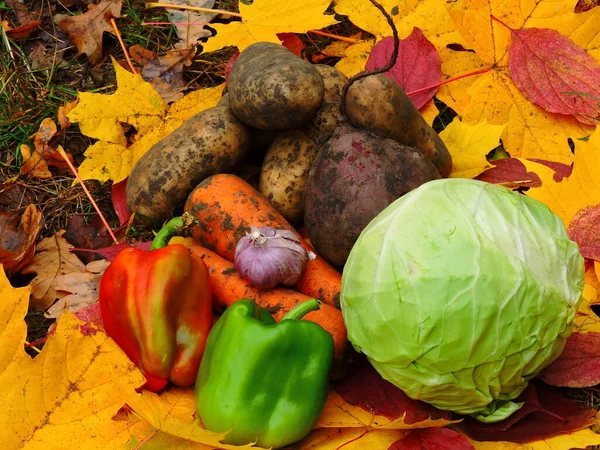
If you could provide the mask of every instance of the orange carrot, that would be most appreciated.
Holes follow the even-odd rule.
[[[233,263],[221,257],[217,254],[203,247],[195,245],[189,248],[195,254],[202,258],[208,267],[215,309],[223,310],[236,301],[243,298],[250,298],[273,315],[276,320],[279,320],[290,310],[299,303],[306,301],[313,298],[290,289],[277,288],[262,290],[253,287],[237,273]],[[347,365],[350,349],[345,326],[341,312],[337,309],[327,304],[321,304],[320,309],[307,314],[304,319],[312,321],[320,325],[331,334],[334,340],[335,348],[334,369],[331,377],[338,377],[343,374]]]
[[[267,226],[277,229],[296,231],[269,202],[265,197],[245,181],[235,175],[227,174],[219,174],[207,178],[196,187],[189,196],[184,209],[199,220],[199,225],[191,228],[192,235],[196,241],[228,260],[233,261],[238,240],[250,231],[250,226]],[[307,264],[304,274],[295,288],[308,296],[319,299],[326,303],[339,309],[339,296],[341,284],[341,274],[323,259],[318,256]],[[313,248],[305,241],[301,240],[302,244],[306,249],[314,252]]]

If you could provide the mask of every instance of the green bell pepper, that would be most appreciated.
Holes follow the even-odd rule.
[[[199,369],[195,390],[197,410],[206,429],[217,432],[228,432],[223,443],[238,445],[253,443],[262,447],[278,448],[297,441],[309,433],[316,422],[325,404],[328,392],[328,381],[333,359],[334,347],[332,336],[319,325],[313,322],[299,320],[307,313],[319,308],[319,302],[313,299],[300,304],[288,312],[279,323],[265,310],[249,299],[241,299],[230,306],[215,324],[209,334],[204,355]]]

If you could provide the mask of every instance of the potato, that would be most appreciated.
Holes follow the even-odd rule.
[[[399,85],[384,74],[378,74],[359,79],[350,86],[345,101],[346,114],[350,123],[356,126],[365,128],[375,133],[392,139],[402,144],[416,148],[424,154],[437,168],[442,177],[446,177],[450,174],[452,166],[451,157],[445,145],[436,132],[430,127]]]
[[[395,200],[411,190],[426,182],[441,177],[434,165],[419,151],[390,139],[381,137],[363,129],[359,129],[344,122],[338,124],[332,136],[320,149],[312,165],[306,186],[305,215],[304,221],[310,239],[318,254],[332,264],[338,266],[343,266],[360,233],[374,217]]]
[[[247,126],[250,135],[249,148],[247,159],[247,162],[261,166],[268,149],[278,132],[274,130],[265,130]],[[225,106],[229,107],[229,94],[225,93],[218,102],[216,106]]]
[[[232,111],[240,120],[248,125],[261,129],[278,130],[298,128],[305,124],[315,115],[321,104],[325,91],[323,79],[317,69],[282,46],[274,43],[259,42],[250,46],[240,53],[231,70],[228,88],[229,100]]]
[[[318,70],[322,77],[324,82],[325,90],[323,101],[319,109],[308,126],[307,135],[319,146],[323,144],[332,134],[338,119],[341,95],[344,86],[348,79],[342,72],[335,68],[327,65],[318,64],[313,66]]]
[[[304,216],[304,196],[305,186],[310,168],[318,150],[316,145],[304,132],[297,130],[292,130],[279,133],[270,147],[265,157],[262,167],[259,186],[259,190],[284,217],[290,224],[296,224],[302,221]]]
[[[229,107],[229,94],[226,92],[219,100],[216,106],[219,107],[223,106],[224,107]]]
[[[248,150],[249,134],[246,126],[237,119],[227,107],[213,107],[199,113],[186,121],[178,128],[153,146],[135,165],[127,183],[126,196],[129,210],[162,222],[166,220],[182,207],[188,195],[198,183],[209,176],[229,170],[244,158]]]

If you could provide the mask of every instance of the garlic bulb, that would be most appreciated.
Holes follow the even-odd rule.
[[[236,249],[234,263],[238,273],[255,287],[262,289],[268,289],[280,284],[291,286],[297,283],[300,279],[308,261],[315,258],[315,254],[303,248],[299,238],[294,232],[287,230],[277,230],[270,227],[251,227],[251,231],[239,240]]]

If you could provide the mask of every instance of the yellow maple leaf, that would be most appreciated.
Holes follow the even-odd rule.
[[[452,157],[452,171],[449,177],[473,178],[492,166],[486,159],[486,154],[500,144],[500,137],[505,127],[504,125],[492,125],[485,122],[474,125],[467,124],[456,118],[440,133],[440,135]]]
[[[103,94],[83,92],[78,92],[79,104],[67,114],[70,121],[79,123],[80,131],[87,136],[111,143],[125,145],[127,141],[122,124],[128,124],[134,127],[141,134],[147,133],[163,118],[167,110],[167,106],[160,96],[148,82],[144,81],[140,74],[133,74],[121,67],[113,58],[113,66],[115,70],[118,89],[112,94]]]
[[[379,2],[392,17],[400,38],[405,38],[410,35],[414,27],[418,27],[437,49],[445,47],[449,43],[456,43],[461,44],[466,42],[456,31],[449,14],[446,8],[429,0],[412,0],[399,2],[398,0],[384,0]],[[368,0],[336,0],[335,11],[339,14],[348,16],[349,20],[358,27],[374,35],[377,41],[387,36],[392,36],[392,31],[386,19],[376,7]]]
[[[600,30],[596,25],[600,19],[600,10],[596,9],[580,14],[574,13],[572,0],[541,0],[536,2],[489,0],[458,0],[447,4],[451,16],[458,30],[475,54],[441,49],[443,78],[448,79],[459,75],[476,71],[486,64],[491,69],[487,74],[467,78],[442,86],[436,95],[460,114],[466,123],[478,123],[486,119],[488,123],[499,125],[507,124],[502,139],[506,150],[514,157],[550,159],[557,162],[570,163],[573,157],[568,146],[568,138],[583,138],[592,131],[593,127],[583,125],[572,117],[549,113],[528,101],[511,81],[507,66],[507,54],[510,41],[510,30],[490,18],[492,14],[514,29],[539,27],[553,29],[568,37],[590,53],[599,46]]]
[[[543,183],[540,187],[534,187],[527,191],[528,196],[544,203],[562,219],[567,227],[576,213],[581,209],[587,206],[600,204],[600,128],[586,141],[575,141],[575,157],[572,174],[568,178],[564,178],[559,182],[554,181],[554,171],[546,166],[529,160],[522,160],[527,171],[535,172]]]
[[[239,9],[242,19],[228,24],[210,24],[218,34],[208,39],[207,43],[203,45],[203,53],[211,52],[227,46],[236,46],[241,52],[250,45],[257,42],[265,42],[280,43],[277,33],[291,32],[296,33],[304,33],[311,29],[320,29],[337,23],[333,15],[325,15],[324,11],[330,6],[331,0],[304,0],[271,2],[267,0],[255,0],[250,4],[240,1]]]
[[[375,41],[371,39],[372,40],[366,40],[348,47],[344,51],[345,56],[334,66],[348,77],[350,77],[364,70],[369,55],[374,45]]]
[[[547,438],[543,440],[526,443],[498,442],[484,442],[470,441],[476,450],[568,450],[580,448],[584,448],[600,444],[600,435],[595,433],[588,428],[562,435]]]
[[[0,264],[0,342],[3,342],[0,346],[0,378],[8,366],[22,350],[24,345],[27,328],[24,318],[27,312],[29,298],[31,287],[14,288],[10,285],[3,268]]]
[[[48,339],[42,352],[34,360],[25,352],[23,346],[26,334],[24,319],[27,309],[29,288],[13,289],[0,269],[0,324],[5,325],[1,335],[3,343],[0,350],[0,402],[2,409],[0,416],[0,442],[9,449],[74,449],[121,448],[131,438],[131,428],[137,424],[131,421],[116,421],[112,419],[124,403],[113,381],[118,378],[121,388],[133,391],[145,382],[143,376],[114,342],[101,332],[85,335],[80,330],[81,322],[68,312],[63,313],[55,331]]]
[[[121,392],[127,403],[135,413],[149,423],[156,430],[164,432],[176,437],[226,450],[239,450],[248,449],[259,450],[263,448],[249,445],[243,446],[226,445],[220,442],[227,433],[218,433],[209,431],[203,428],[196,414],[194,388],[173,388],[159,395],[145,390],[138,394],[125,387]]]
[[[131,74],[115,63],[118,89],[114,94],[102,94],[80,93],[79,104],[67,115],[72,122],[79,122],[81,133],[99,140],[88,148],[85,153],[86,158],[78,169],[83,180],[92,179],[103,181],[112,180],[116,183],[127,178],[136,162],[155,144],[176,129],[186,120],[196,114],[216,104],[222,95],[224,84],[215,87],[197,90],[187,95],[168,106],[164,102],[158,93],[138,75]],[[133,143],[128,145],[122,124],[129,124],[137,130]],[[138,99],[141,94],[145,99]]]

